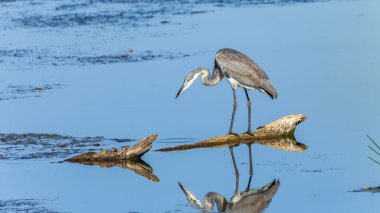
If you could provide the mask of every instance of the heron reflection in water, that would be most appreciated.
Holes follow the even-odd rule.
[[[200,209],[203,211],[209,211],[213,209],[216,204],[217,212],[227,212],[258,213],[262,212],[267,208],[278,189],[280,185],[279,180],[274,180],[266,185],[258,189],[250,189],[250,186],[253,174],[251,144],[249,144],[250,174],[249,180],[247,186],[245,190],[241,192],[239,190],[239,172],[236,163],[232,147],[229,147],[234,167],[236,179],[236,186],[234,194],[229,202],[224,196],[214,192],[207,193],[204,199],[204,204],[191,192],[180,183],[179,184],[180,187],[185,194],[189,203],[192,207]]]

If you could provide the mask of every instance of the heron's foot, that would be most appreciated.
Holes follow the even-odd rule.
[[[256,130],[263,128],[265,126],[259,126]]]
[[[228,132],[227,136],[228,135],[233,135],[239,137],[239,134],[235,133],[234,134],[232,131]]]
[[[251,136],[255,135],[253,133],[250,129],[246,131],[245,134],[251,135]]]
[[[241,145],[241,143],[240,142],[236,142],[232,145],[229,146],[232,147],[237,147]]]

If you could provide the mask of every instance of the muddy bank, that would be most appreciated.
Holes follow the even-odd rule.
[[[26,133],[24,134],[4,134],[0,133],[0,159],[8,160],[27,159],[50,159],[54,158],[59,159],[67,157],[71,155],[91,151],[99,151],[106,148],[110,149],[114,147],[117,148],[122,147],[133,140],[129,139],[117,138],[109,139],[102,136],[90,137],[77,137],[65,135],[53,134]]]

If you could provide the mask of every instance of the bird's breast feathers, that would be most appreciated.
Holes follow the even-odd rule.
[[[233,88],[234,89],[238,88],[236,87],[241,87],[247,89],[254,90],[257,89],[248,85],[245,85],[240,83],[236,80],[235,79],[230,77],[226,77],[228,81],[231,85]]]

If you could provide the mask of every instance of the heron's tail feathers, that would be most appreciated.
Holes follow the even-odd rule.
[[[270,191],[271,191],[271,194],[274,194],[278,189],[280,185],[280,181],[278,179],[274,179],[274,180],[266,185],[260,189],[258,190],[263,192]]]
[[[266,79],[263,79],[259,88],[261,92],[262,92],[268,95],[271,99],[275,99],[276,98],[277,100],[278,94],[274,87],[270,81]]]

